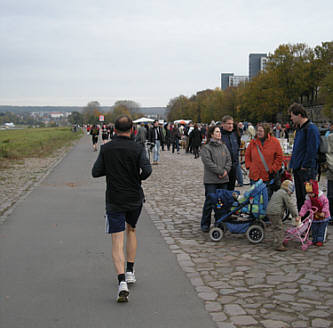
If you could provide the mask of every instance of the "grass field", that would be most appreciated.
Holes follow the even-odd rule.
[[[81,132],[73,133],[70,127],[64,127],[60,128],[39,128],[33,129],[33,128],[5,130],[0,130],[0,167],[8,167],[12,161],[20,160],[29,157],[46,157],[56,150],[64,146],[81,137]]]

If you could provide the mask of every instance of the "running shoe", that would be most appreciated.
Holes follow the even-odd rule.
[[[121,281],[119,285],[118,290],[117,302],[119,303],[128,302],[128,298],[129,292],[127,284],[125,281]]]
[[[133,284],[137,281],[136,280],[134,272],[126,272],[125,275],[126,282],[129,284]]]

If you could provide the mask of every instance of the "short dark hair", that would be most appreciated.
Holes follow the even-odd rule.
[[[208,128],[207,137],[207,142],[205,143],[209,143],[216,128],[220,129],[217,125],[213,125]]]
[[[297,103],[292,103],[294,104],[290,105],[289,110],[288,108],[289,113],[293,113],[295,115],[302,115],[300,116],[304,118],[308,118],[308,117],[307,113],[302,105]]]
[[[234,121],[233,117],[229,115],[225,115],[224,117],[223,115],[222,122],[223,123],[225,123],[230,120]]]
[[[115,128],[117,131],[124,132],[129,132],[131,129],[133,125],[133,123],[130,117],[126,115],[122,115],[117,118],[115,122]]]

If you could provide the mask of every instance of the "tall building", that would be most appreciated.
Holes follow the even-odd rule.
[[[224,90],[228,88],[229,87],[237,87],[240,83],[248,81],[248,76],[238,76],[233,74],[235,73],[222,73],[221,76],[221,89]]]
[[[260,70],[262,71],[266,69],[266,66],[268,59],[267,57],[261,57],[260,62]]]
[[[229,86],[229,78],[234,76],[234,73],[222,73],[221,76],[221,89],[224,90],[228,88]]]
[[[267,59],[267,54],[249,54],[249,78],[250,80],[254,77],[263,69]],[[266,60],[262,59],[265,58],[266,58]]]
[[[240,83],[248,81],[249,77],[247,76],[230,76],[229,79],[229,86],[232,87],[237,87]]]

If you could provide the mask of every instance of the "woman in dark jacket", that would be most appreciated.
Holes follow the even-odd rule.
[[[197,123],[196,125],[195,123],[194,127],[189,136],[190,138],[193,151],[194,157],[195,159],[199,157],[199,148],[201,144],[202,140],[201,132],[199,131]]]

